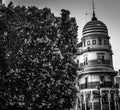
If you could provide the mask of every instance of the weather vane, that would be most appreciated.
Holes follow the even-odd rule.
[[[97,20],[96,16],[95,15],[95,11],[94,0],[92,0],[92,5],[93,15],[92,20]]]
[[[92,7],[93,11],[95,11],[94,0],[92,0]]]

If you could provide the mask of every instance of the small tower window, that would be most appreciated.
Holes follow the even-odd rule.
[[[107,45],[109,45],[109,40],[107,40]]]
[[[107,40],[104,40],[104,45],[107,45]]]
[[[87,61],[85,61],[87,66],[88,62],[88,59],[87,56],[85,60]]]
[[[86,46],[85,41],[84,39],[83,43],[83,47],[85,47]]]
[[[103,54],[100,58],[100,63],[103,64],[104,64],[104,56]]]
[[[98,63],[101,63],[101,55],[99,54],[97,55],[98,59]]]
[[[97,54],[98,60],[99,65],[100,64],[104,64],[105,62],[105,54],[103,53],[99,53]]]
[[[79,60],[77,60],[77,64],[79,67]]]
[[[86,77],[85,80],[85,88],[89,87],[88,86],[88,77]]]
[[[96,40],[94,40],[92,41],[93,45],[96,45]]]
[[[98,39],[99,43],[99,45],[102,45],[102,40],[100,39]]]
[[[90,45],[90,41],[87,41],[87,45]]]
[[[100,76],[100,84],[104,84],[105,80],[104,82],[104,76]]]
[[[84,65],[88,65],[88,58],[86,56],[84,59]]]

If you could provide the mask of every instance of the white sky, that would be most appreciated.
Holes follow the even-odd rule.
[[[53,13],[57,16],[60,16],[60,10],[62,9],[66,9],[70,11],[71,12],[71,16],[75,17],[77,21],[77,23],[79,27],[78,36],[80,40],[82,36],[82,30],[85,24],[90,20],[91,20],[91,14],[90,14],[86,16],[85,13],[91,13],[92,11],[92,0],[3,0],[3,1],[6,5],[11,1],[13,1],[14,5],[20,5],[31,6],[35,5],[40,8],[42,8],[47,7],[51,9]],[[110,40],[112,47],[113,53],[113,62],[115,70],[116,70],[120,69],[120,32],[119,34],[120,28],[120,0],[95,0],[95,4],[96,16],[99,20],[105,23],[108,29],[109,35],[111,39]]]

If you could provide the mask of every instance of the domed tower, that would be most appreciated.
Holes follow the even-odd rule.
[[[79,89],[80,93],[79,95],[79,99],[78,103],[79,103],[80,110],[117,110],[116,105],[116,89],[114,85],[114,77],[116,74],[113,67],[112,56],[113,55],[110,42],[109,43],[110,38],[108,34],[108,30],[105,24],[96,18],[95,12],[94,9],[94,4],[93,6],[93,15],[91,21],[90,21],[84,26],[82,36],[83,34],[83,36],[80,43],[78,45],[78,52],[77,61],[79,65],[79,71],[78,69],[79,79],[78,77],[79,83]]]

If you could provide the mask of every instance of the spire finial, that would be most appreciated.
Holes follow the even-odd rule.
[[[93,15],[92,20],[97,20],[96,16],[95,15],[95,11],[94,0],[92,0],[92,5]]]

